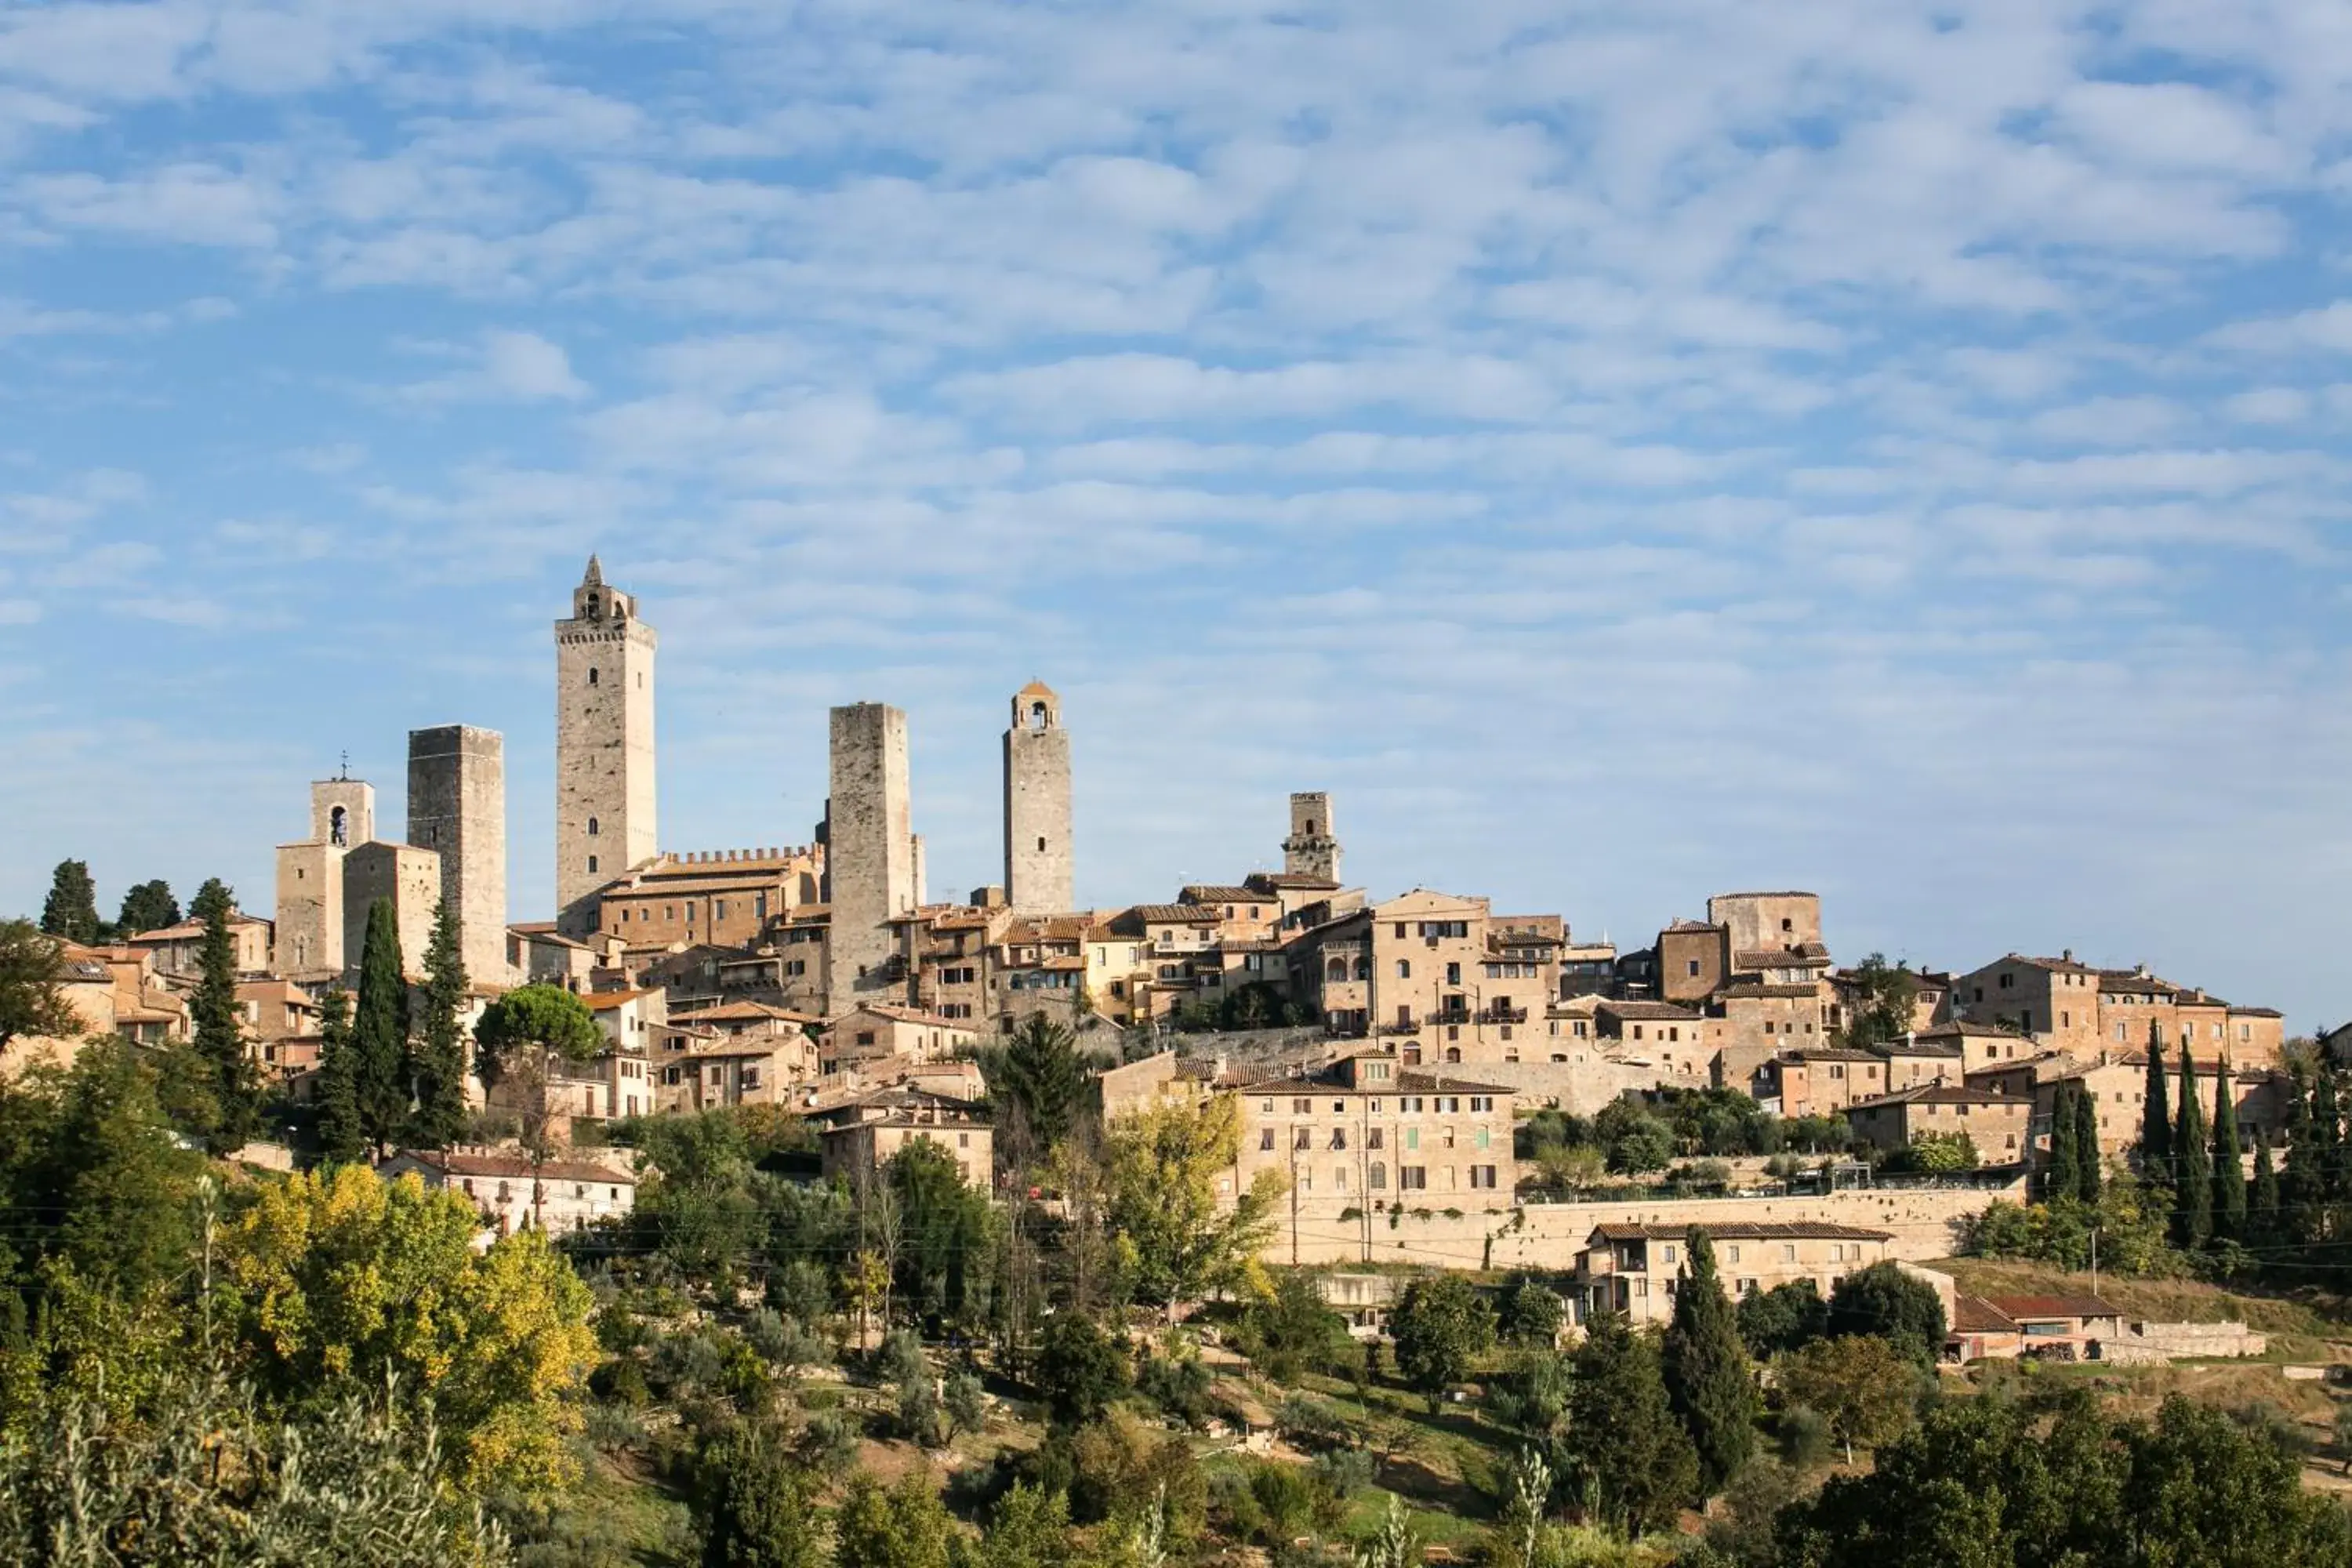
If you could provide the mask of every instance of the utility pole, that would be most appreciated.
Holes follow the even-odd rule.
[[[2097,1291],[2098,1268],[2098,1253],[2099,1227],[2095,1226],[2090,1233],[2091,1251],[2091,1264],[2092,1293],[2095,1298]]]

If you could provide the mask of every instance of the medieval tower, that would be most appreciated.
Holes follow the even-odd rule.
[[[597,558],[592,556],[573,598],[572,616],[557,623],[557,895],[559,920],[574,933],[584,926],[586,906],[600,889],[657,853],[654,677],[658,635],[636,616],[634,596],[604,584]]]
[[[827,1011],[838,1013],[864,1000],[892,1001],[902,993],[893,973],[898,941],[888,921],[916,907],[915,839],[911,830],[908,727],[904,711],[881,703],[861,703],[830,710],[830,789],[826,822],[826,869],[831,910],[826,957]]]
[[[1033,682],[1013,697],[1011,727],[1003,737],[1004,875],[1008,906],[1018,913],[1066,913],[1074,910],[1071,794],[1072,770],[1069,735],[1062,726],[1058,695],[1041,682]]]
[[[345,963],[343,864],[350,850],[374,838],[374,793],[367,783],[344,777],[315,782],[311,787],[311,823],[309,839],[278,847],[276,914],[278,959],[289,977],[299,981],[340,976]]]
[[[468,978],[478,984],[503,984],[507,975],[507,837],[502,735],[494,731],[455,725],[410,731],[408,773],[408,843],[439,854],[442,900],[457,912],[462,960]]]
[[[1320,792],[1291,794],[1290,798],[1290,834],[1283,842],[1286,874],[1337,883],[1339,879],[1340,847],[1334,834],[1328,795]]]

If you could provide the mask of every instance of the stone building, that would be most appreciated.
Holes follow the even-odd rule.
[[[441,899],[457,912],[461,958],[469,981],[496,990],[511,984],[507,956],[507,837],[503,739],[498,731],[461,724],[410,731],[407,795],[408,842],[438,854],[442,879]]]
[[[1735,1300],[1810,1279],[1824,1299],[1845,1276],[1887,1259],[1891,1232],[1832,1223],[1719,1222],[1699,1226],[1711,1241],[1723,1287]],[[1636,1327],[1672,1320],[1692,1226],[1633,1222],[1596,1226],[1576,1260],[1572,1301],[1579,1322],[1601,1310],[1625,1313]]]
[[[1290,831],[1283,844],[1286,876],[1327,881],[1336,888],[1339,884],[1341,850],[1333,824],[1329,795],[1322,792],[1302,792],[1290,795]]]
[[[830,917],[826,953],[826,1005],[835,1012],[867,1000],[898,1001],[906,994],[906,971],[891,921],[917,908],[906,714],[892,706],[869,702],[833,708],[830,717],[830,791],[826,819],[826,882]]]
[[[122,945],[148,954],[155,975],[191,982],[202,976],[202,951],[207,930],[204,922],[191,919],[171,927],[138,933],[126,939]],[[276,928],[270,921],[232,910],[227,921],[236,973],[247,976],[261,976],[271,972]]]
[[[2055,959],[2012,954],[1958,977],[1955,984],[1956,1016],[1969,1023],[2004,1027],[2033,1037],[2046,1047],[2083,1053],[2098,1049],[2101,976],[2096,968],[2076,962],[2071,950]]]
[[[344,860],[352,848],[375,839],[374,791],[363,781],[341,777],[312,783],[310,834],[305,840],[278,846],[276,852],[276,969],[286,977],[311,984],[334,980],[344,972],[348,944],[345,930]]]
[[[658,855],[610,883],[591,900],[590,923],[600,934],[619,937],[630,952],[643,954],[698,944],[740,949],[768,941],[788,916],[817,904],[826,864],[823,845]]]
[[[345,856],[342,866],[344,951],[343,969],[355,975],[362,965],[370,909],[378,899],[391,901],[402,954],[403,973],[415,979],[421,976],[444,886],[439,856],[434,851],[415,846],[378,842],[357,845]]]
[[[1003,736],[1004,888],[1012,910],[1022,914],[1066,913],[1075,909],[1071,748],[1055,692],[1034,680],[1013,697],[1011,726]]]
[[[914,1089],[888,1089],[867,1095],[828,1114],[821,1132],[821,1171],[828,1181],[837,1177],[862,1190],[909,1143],[926,1140],[952,1158],[966,1184],[985,1190],[993,1185],[992,1131],[983,1105]]]
[[[1991,1166],[2025,1163],[2032,1153],[2034,1100],[1968,1085],[1927,1084],[1852,1105],[1845,1113],[1854,1139],[1885,1150],[1905,1148],[1925,1132],[1968,1134],[1981,1163]]]
[[[1738,962],[1738,954],[1805,949],[1822,942],[1820,896],[1802,891],[1735,892],[1708,899],[1707,922],[1725,929],[1736,968],[1751,967]]]
[[[637,1181],[631,1174],[582,1160],[552,1159],[535,1165],[527,1156],[506,1152],[403,1150],[378,1164],[378,1173],[388,1180],[413,1173],[427,1187],[458,1192],[474,1203],[487,1224],[503,1236],[536,1226],[554,1235],[567,1234],[600,1219],[625,1215],[633,1210]]]
[[[570,935],[589,929],[594,894],[605,884],[654,857],[657,851],[654,673],[659,637],[652,626],[637,616],[635,597],[604,583],[599,561],[593,555],[574,593],[572,616],[557,622],[556,827],[558,916]]]

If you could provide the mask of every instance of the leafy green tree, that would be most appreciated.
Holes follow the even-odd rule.
[[[897,1486],[886,1491],[879,1481],[862,1472],[854,1477],[835,1518],[835,1563],[838,1568],[950,1568],[952,1527],[933,1479],[919,1470],[908,1472]]]
[[[960,1433],[977,1433],[985,1426],[987,1409],[985,1391],[980,1376],[968,1367],[960,1367],[948,1373],[941,1384],[941,1400],[950,1436]]]
[[[2094,1205],[2099,1202],[2104,1173],[2098,1131],[2096,1103],[2093,1092],[2079,1088],[2074,1099],[2074,1140],[2077,1154],[2077,1181],[2074,1194],[2084,1204]]]
[[[1903,1271],[1897,1263],[1888,1260],[1849,1274],[1834,1285],[1828,1307],[1827,1333],[1832,1337],[1874,1336],[1885,1339],[1919,1365],[1931,1367],[1940,1356],[1948,1327],[1940,1299],[1931,1285]]]
[[[83,1026],[63,994],[64,963],[58,940],[22,920],[0,921],[0,1058],[18,1038],[72,1037],[81,1034]]]
[[[960,1568],[1058,1568],[1080,1561],[1071,1541],[1069,1508],[1066,1493],[1018,1482],[999,1501],[976,1545],[958,1552]]]
[[[2226,1054],[2217,1072],[2213,1120],[2212,1194],[2210,1206],[2215,1235],[2242,1244],[2248,1239],[2248,1197],[2240,1131],[2234,1101],[2236,1081]]]
[[[1283,1183],[1270,1171],[1231,1203],[1218,1192],[1218,1178],[1232,1170],[1239,1152],[1239,1110],[1234,1096],[1219,1096],[1202,1104],[1170,1102],[1122,1119],[1108,1131],[1105,1218],[1123,1269],[1141,1300],[1170,1304],[1198,1300],[1215,1289],[1242,1282],[1256,1272],[1255,1256],[1272,1232],[1271,1213]]]
[[[1389,1315],[1397,1368],[1410,1384],[1424,1393],[1433,1411],[1445,1386],[1466,1377],[1478,1359],[1494,1347],[1496,1318],[1481,1292],[1460,1274],[1446,1273],[1417,1277],[1409,1284]]]
[[[179,923],[182,917],[179,904],[166,881],[159,879],[137,884],[127,890],[121,903],[116,929],[126,936],[169,928]]]
[[[189,918],[199,922],[209,922],[216,913],[225,916],[233,914],[237,910],[233,889],[216,877],[206,879],[189,905]]]
[[[991,1243],[994,1216],[984,1190],[967,1184],[954,1155],[931,1138],[917,1138],[904,1144],[886,1166],[885,1178],[895,1194],[901,1228],[898,1258],[900,1289],[927,1312],[953,1320],[963,1317],[974,1307]]]
[[[505,1568],[515,1561],[503,1531],[481,1519],[477,1502],[452,1481],[434,1420],[388,1405],[378,1392],[341,1385],[311,1411],[288,1419],[258,1411],[250,1394],[213,1376],[173,1379],[130,1414],[75,1390],[55,1399],[39,1422],[0,1430],[0,1561],[21,1563],[152,1564],[159,1568],[234,1563],[290,1568],[347,1563],[373,1568]]]
[[[2081,1092],[2079,1084],[2061,1081],[2054,1092],[2050,1146],[2041,1184],[2044,1202],[2061,1195],[2074,1195],[2079,1184],[2078,1159],[2074,1100]]]
[[[432,936],[425,956],[425,974],[414,1061],[414,1110],[404,1136],[413,1146],[428,1149],[445,1148],[459,1140],[467,1119],[466,1037],[461,1013],[466,1005],[468,983],[460,947],[460,931],[454,904],[445,900],[437,910]]]
[[[1637,1097],[1628,1094],[1602,1108],[1594,1119],[1593,1134],[1604,1151],[1609,1170],[1637,1175],[1667,1168],[1677,1152],[1677,1142],[1673,1128],[1664,1120],[1651,1112]]]
[[[522,1107],[522,1141],[536,1167],[543,1163],[549,1153],[549,1085],[555,1063],[589,1061],[604,1047],[605,1036],[581,998],[560,986],[538,984],[519,987],[490,1004],[476,1026],[477,1072],[487,1088],[514,1083]]]
[[[1271,1294],[1251,1303],[1244,1312],[1236,1338],[1239,1348],[1265,1377],[1279,1384],[1294,1384],[1306,1373],[1332,1370],[1348,1342],[1344,1321],[1328,1305],[1315,1279],[1303,1273],[1288,1272],[1280,1276]]]
[[[1693,1227],[1686,1236],[1686,1261],[1675,1297],[1675,1310],[1662,1345],[1663,1371],[1672,1407],[1690,1435],[1697,1458],[1702,1495],[1711,1495],[1743,1467],[1753,1450],[1757,1399],[1752,1370],[1739,1334],[1734,1310],[1720,1283],[1711,1240],[1705,1232]]]
[[[1941,1131],[1929,1130],[1915,1133],[1907,1146],[1895,1152],[1885,1163],[1888,1170],[1906,1170],[1927,1173],[1953,1173],[1977,1169],[1981,1160],[1970,1135],[1964,1131]]]
[[[377,899],[370,907],[364,934],[352,1037],[354,1099],[363,1142],[380,1158],[405,1124],[410,1108],[411,1070],[409,1000],[394,905],[389,899]]]
[[[2172,1167],[2171,1128],[2168,1079],[2164,1064],[2164,1047],[2160,1025],[2151,1020],[2147,1053],[2147,1081],[2144,1092],[2143,1124],[2139,1144],[2141,1171],[2145,1181],[2169,1182]]]
[[[1914,1417],[1921,1393],[1922,1373],[1918,1364],[1897,1345],[1877,1335],[1853,1335],[1819,1341],[1788,1356],[1780,1369],[1780,1384],[1788,1402],[1817,1411],[1829,1422],[1832,1435],[1844,1445],[1849,1465],[1856,1444],[1874,1449],[1901,1435]]]
[[[226,1154],[248,1143],[260,1126],[260,1088],[245,1036],[243,1012],[236,994],[237,974],[234,937],[228,926],[228,911],[215,904],[207,912],[200,954],[200,975],[190,1002],[195,1053],[204,1064],[215,1120],[204,1131],[205,1145],[214,1154]]]
[[[1128,1359],[1123,1347],[1109,1338],[1090,1318],[1066,1310],[1049,1319],[1042,1335],[1034,1382],[1046,1402],[1051,1418],[1059,1426],[1075,1427],[1097,1419],[1129,1383]]]
[[[2173,1224],[2175,1244],[2186,1250],[2200,1249],[2211,1238],[2213,1219],[2212,1167],[2202,1109],[2197,1093],[2195,1062],[2185,1047],[2182,1053],[2179,1111],[2173,1137],[2176,1197]]]
[[[1765,1359],[1822,1338],[1828,1332],[1828,1307],[1811,1279],[1804,1277],[1768,1291],[1754,1291],[1739,1299],[1736,1314],[1741,1337],[1752,1357]]]
[[[363,1166],[344,1165],[327,1173],[303,1173],[264,1187],[223,1237],[222,1263],[244,1297],[243,1356],[267,1395],[291,1406],[336,1386],[395,1384],[404,1401],[427,1402],[456,1442],[461,1475],[541,1485],[566,1478],[572,1466],[562,1439],[580,1421],[579,1395],[597,1356],[588,1289],[540,1231],[530,1228],[475,1250],[482,1223],[470,1200],[453,1191],[426,1189],[414,1175],[385,1183]]]
[[[1088,1076],[1070,1029],[1045,1014],[1031,1014],[1015,1027],[1003,1050],[990,1062],[989,1086],[1004,1124],[1025,1134],[1038,1158],[1047,1155],[1071,1133],[1085,1108]]]
[[[1498,1330],[1503,1339],[1517,1343],[1549,1346],[1556,1343],[1566,1321],[1566,1306],[1562,1298],[1530,1273],[1516,1273],[1507,1281],[1497,1303]]]
[[[1862,1049],[1900,1038],[1911,1031],[1917,984],[1907,966],[1889,965],[1883,953],[1873,952],[1849,973],[1848,982],[1855,994],[1853,1017],[1844,1033],[1843,1044]]]
[[[1569,1463],[1570,1491],[1583,1490],[1607,1519],[1634,1534],[1666,1529],[1698,1492],[1698,1459],[1687,1435],[1673,1412],[1652,1341],[1633,1331],[1622,1314],[1602,1311],[1587,1323],[1587,1338],[1573,1354],[1574,1379],[1563,1456]]]
[[[95,889],[87,863],[75,858],[61,861],[54,869],[52,886],[45,900],[40,924],[41,931],[49,935],[85,944],[98,942],[102,931],[97,905]]]
[[[772,1427],[738,1423],[706,1437],[696,1453],[690,1501],[700,1541],[700,1563],[704,1568],[817,1568],[823,1560],[822,1539],[805,1466]]]
[[[347,1163],[363,1160],[367,1153],[367,1139],[359,1107],[360,1064],[352,1025],[350,994],[337,987],[320,997],[320,1042],[315,1093],[318,1110],[316,1129],[321,1154],[330,1161]]]

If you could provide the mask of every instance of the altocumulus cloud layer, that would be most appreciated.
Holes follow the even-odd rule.
[[[266,903],[269,844],[299,829],[301,785],[344,751],[397,802],[403,731],[460,718],[509,732],[519,916],[547,897],[548,625],[592,547],[665,630],[665,838],[679,848],[798,840],[820,807],[824,704],[872,696],[911,708],[936,889],[993,875],[993,742],[1004,694],[1034,674],[1062,687],[1079,743],[1083,898],[1139,899],[1266,860],[1289,787],[1334,789],[1354,876],[1384,891],[1427,881],[1635,938],[1721,887],[1801,883],[1830,896],[1837,945],[1955,964],[2063,945],[2287,1007],[2296,1027],[2352,1011],[2337,963],[2352,848],[2345,435],[2352,409],[2352,11],[2329,4],[1716,2],[1016,5],[974,0],[283,0],[276,5],[0,5],[0,906],[30,907],[60,854],[87,854],[103,883],[220,871]]]

